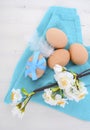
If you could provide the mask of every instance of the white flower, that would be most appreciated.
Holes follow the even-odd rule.
[[[48,97],[49,96],[52,94],[52,90],[49,88],[50,89],[45,89],[44,91]]]
[[[78,102],[85,97],[88,92],[87,91],[86,87],[82,86],[81,87],[81,83],[83,85],[81,82],[80,85],[79,90],[78,88],[77,90],[77,86],[73,86],[69,88],[64,91],[66,97],[70,100],[76,100],[74,101]]]
[[[65,71],[54,75],[55,80],[57,81],[60,88],[61,89],[66,89],[71,87],[71,84],[72,86],[75,82],[75,80],[73,78],[73,74],[69,72]]]
[[[56,94],[55,98],[57,105],[60,105],[61,107],[65,107],[66,104],[68,104],[67,99],[61,97],[61,95],[57,94]]]
[[[71,87],[64,90],[64,93],[65,97],[66,97],[70,100],[76,100],[76,98],[79,92],[75,86],[73,87],[72,85]]]
[[[15,106],[12,110],[12,112],[13,116],[17,116],[16,115],[21,119],[23,118],[24,114],[24,112],[20,111],[21,110],[16,107]]]
[[[82,86],[80,86],[78,97],[78,101],[85,98],[86,94],[88,94],[87,88],[83,86],[84,85],[81,81],[80,85],[82,85]]]
[[[62,71],[64,67],[60,66],[61,65],[56,64],[53,69],[55,70],[53,71],[57,74],[61,72],[62,72]]]
[[[22,96],[20,89],[15,89],[17,90],[13,89],[12,90],[11,96],[12,104],[15,104],[18,103],[20,100],[21,102]]]
[[[43,97],[46,103],[54,106],[58,105],[62,107],[63,107],[68,103],[67,100],[67,99],[62,98],[61,95],[58,94],[57,93],[53,99],[52,95],[52,91],[50,89],[46,89],[44,90],[45,94],[44,92]]]
[[[43,97],[46,103],[52,105],[56,105],[56,101],[51,97],[52,93],[53,92],[49,89],[45,89],[44,92]]]

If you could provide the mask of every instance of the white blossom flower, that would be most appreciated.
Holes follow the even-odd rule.
[[[86,94],[88,94],[87,88],[82,85],[85,85],[81,82],[80,84],[83,86],[80,86],[80,90],[78,91],[80,91],[78,95],[78,101],[85,98]]]
[[[88,92],[87,91],[86,87],[80,85],[79,89],[77,89],[77,86],[73,86],[69,88],[64,91],[66,97],[70,100],[76,100],[74,101],[78,102],[85,97]],[[81,83],[80,82],[80,84],[81,84]]]
[[[60,66],[61,65],[56,64],[53,69],[54,69],[54,71],[56,74],[61,73],[64,67]]]
[[[17,108],[17,106],[13,108],[12,111],[13,116],[17,116],[16,115],[21,119],[23,118],[24,114],[24,112],[20,111],[21,110]]]
[[[43,95],[43,97],[46,103],[54,106],[58,105],[62,107],[63,107],[68,103],[67,100],[67,99],[60,97],[62,96],[58,94],[57,93],[53,99],[52,95],[52,91],[49,89],[47,89],[43,92],[45,92]]]
[[[44,92],[43,97],[46,103],[52,105],[56,105],[56,101],[53,99],[51,95],[52,95],[52,91],[49,89],[45,89]]]
[[[65,107],[66,103],[67,105],[68,103],[66,98],[62,98],[61,95],[57,94],[56,94],[55,98],[57,105],[60,105],[61,107]]]
[[[21,102],[22,96],[20,89],[15,89],[17,90],[13,89],[12,90],[11,96],[12,104],[17,104],[20,100]]]
[[[45,89],[44,92],[48,95],[46,96],[50,96],[52,94],[52,90],[49,88],[50,89]]]
[[[71,87],[64,90],[64,94],[66,98],[67,96],[68,100],[76,100],[76,98],[79,92],[75,86],[71,86]]]
[[[65,71],[54,75],[55,80],[57,81],[60,88],[61,89],[66,89],[71,87],[75,82],[75,80],[73,78],[73,74],[69,72]]]

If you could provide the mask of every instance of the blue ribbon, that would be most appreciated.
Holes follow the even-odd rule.
[[[27,60],[26,66],[28,66],[28,68],[25,72],[25,77],[27,77],[31,72],[32,76],[32,80],[34,80],[38,79],[36,72],[37,67],[38,68],[45,71],[46,67],[44,64],[46,64],[46,61],[44,57],[39,60],[38,57],[39,59],[40,52],[38,51],[36,52],[34,52],[33,58],[32,62],[28,61]]]

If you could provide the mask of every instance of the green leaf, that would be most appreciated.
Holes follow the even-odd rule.
[[[60,89],[60,94],[62,97],[63,98],[64,98],[64,94],[63,90]]]
[[[28,91],[27,93],[26,89],[22,88],[21,91],[24,95],[28,96]]]
[[[75,80],[77,81],[75,82],[77,87],[77,89],[78,91],[80,87],[79,80]]]
[[[77,78],[77,74],[72,71],[71,72],[71,73],[76,81]]]
[[[51,94],[52,99],[54,99],[55,101],[56,92],[55,92]]]
[[[22,114],[23,113],[25,112],[25,108],[24,106],[21,110]]]
[[[58,87],[51,88],[52,92],[55,92],[61,89],[57,86]]]
[[[24,100],[23,104],[24,102],[24,107],[25,107],[30,99],[30,97],[28,97]]]
[[[22,105],[22,103],[20,103],[15,106],[19,109],[21,109]]]
[[[27,95],[30,97],[34,95],[36,93],[32,91],[33,92],[31,92]]]

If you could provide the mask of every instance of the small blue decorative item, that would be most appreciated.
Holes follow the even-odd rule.
[[[44,73],[46,69],[46,62],[45,58],[41,55],[39,51],[35,51],[37,52],[34,52],[33,56],[30,57],[26,64],[25,78],[26,77],[28,76],[32,78],[32,80],[36,80],[41,77]]]

